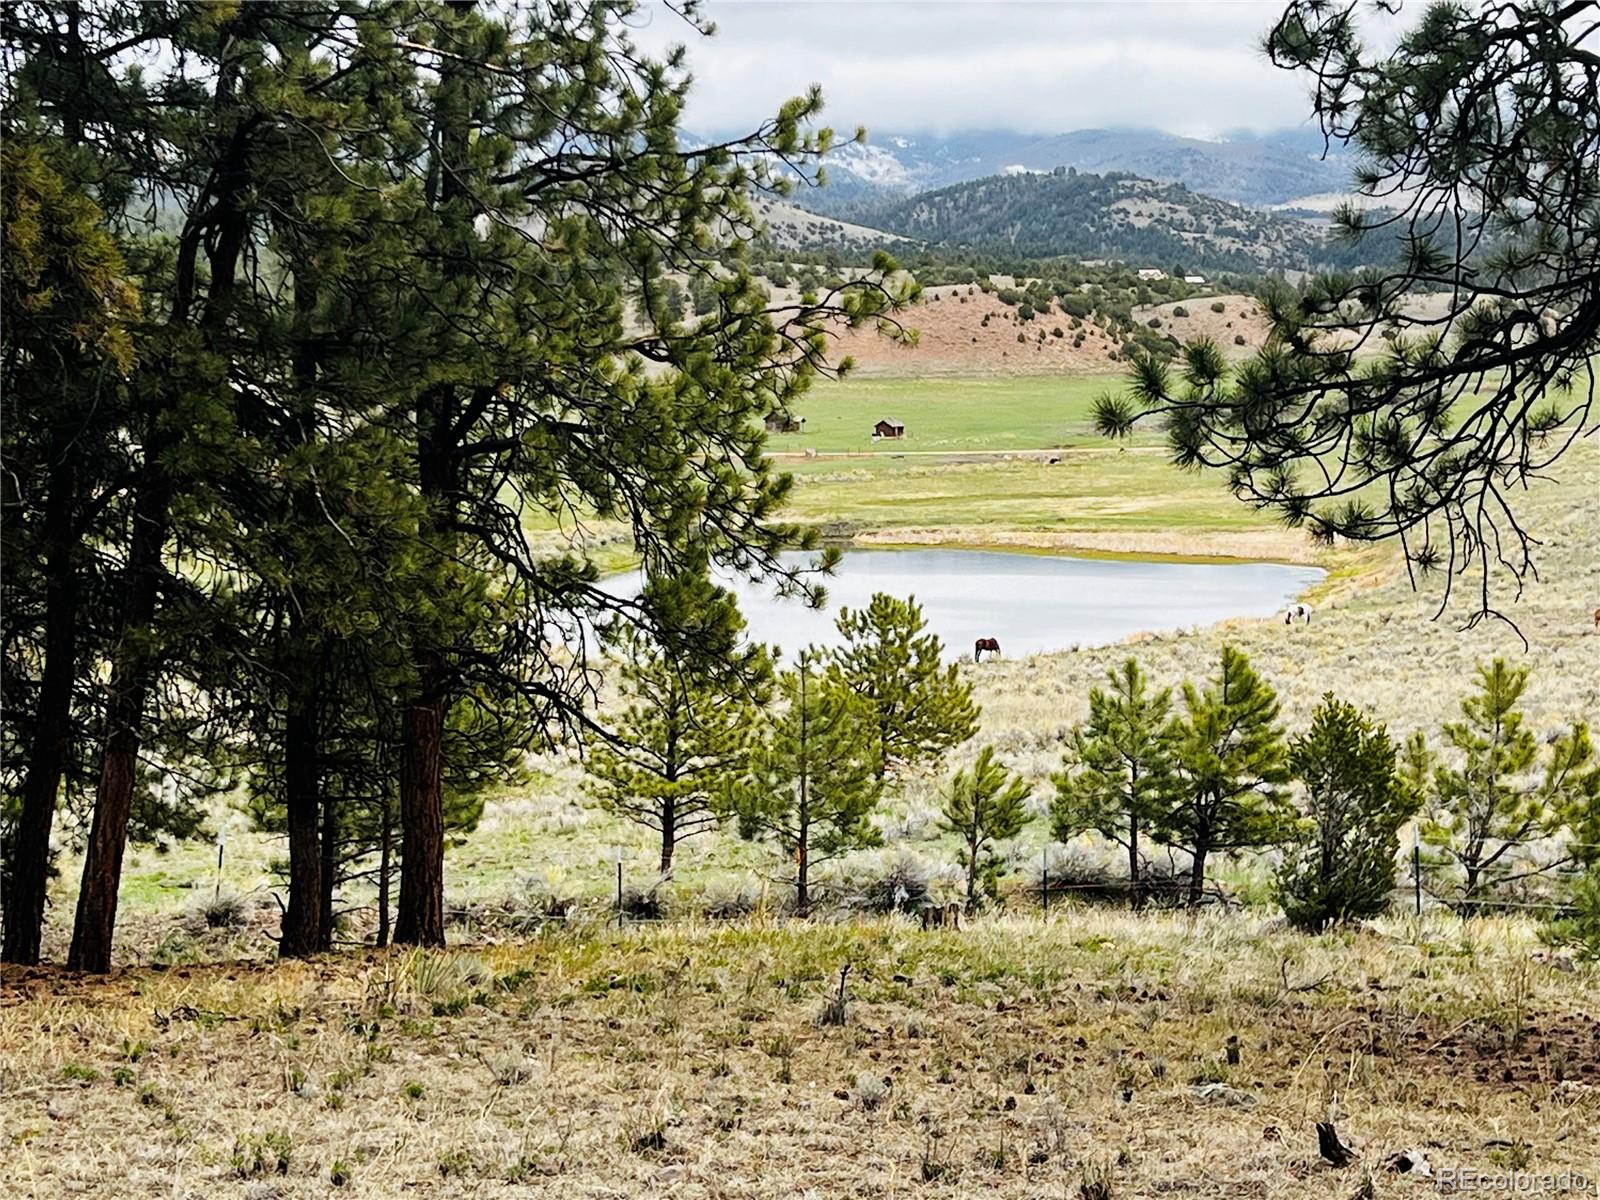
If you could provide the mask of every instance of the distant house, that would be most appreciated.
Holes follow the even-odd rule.
[[[805,417],[796,417],[790,414],[774,413],[767,415],[765,419],[766,432],[779,434],[803,432]]]
[[[878,439],[899,439],[905,437],[905,427],[903,423],[895,420],[887,419],[881,419],[873,426],[873,438]]]
[[[1203,285],[1207,283],[1207,279],[1202,275],[1184,275],[1183,280],[1186,284]]]
[[[1167,274],[1164,270],[1157,268],[1142,268],[1137,271],[1137,275],[1140,280],[1157,280],[1167,278]]]

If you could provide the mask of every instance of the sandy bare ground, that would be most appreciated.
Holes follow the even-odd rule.
[[[901,346],[869,330],[856,330],[835,339],[835,354],[851,356],[861,372],[889,374],[1025,374],[1115,371],[1118,363],[1109,357],[1121,344],[1086,319],[1080,331],[1072,329],[1072,319],[1057,310],[1022,322],[1016,310],[972,286],[928,287],[919,303],[900,316],[903,323],[918,332],[915,346]],[[1082,346],[1073,345],[1078,332],[1085,334]],[[1058,327],[1064,336],[1052,336]]]
[[[1032,549],[1061,552],[1084,551],[1095,553],[1194,559],[1235,559],[1326,566],[1328,553],[1308,541],[1301,531],[1277,529],[1222,531],[998,531],[963,528],[911,528],[859,534],[851,540],[857,545],[901,545],[956,546],[980,544],[986,547]]]

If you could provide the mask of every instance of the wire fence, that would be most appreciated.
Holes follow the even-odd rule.
[[[1472,893],[1443,881],[1442,875],[1460,868],[1460,858],[1444,847],[1426,848],[1420,838],[1413,838],[1403,875],[1393,892],[1394,908],[1409,907],[1419,917],[1426,908],[1444,908],[1461,915],[1521,912],[1561,915],[1575,912],[1572,902],[1525,889],[1508,894],[1508,883],[1567,881],[1600,847],[1597,843],[1553,837],[1489,838],[1488,853],[1519,871],[1509,880],[1492,872]],[[1150,873],[1138,881],[1110,876],[1073,877],[1068,856],[1053,862],[1048,854],[1041,857],[1036,882],[1012,893],[1016,896],[1034,895],[1039,910],[1047,914],[1054,905],[1085,899],[1110,901],[1158,911],[1198,906],[1232,909],[1248,907],[1248,901],[1230,892],[1221,879],[1208,874],[1195,897],[1188,874],[1173,864],[1147,863]],[[495,903],[446,905],[445,919],[457,927],[506,923],[524,927],[602,921],[619,926],[667,924],[684,916],[655,897],[664,877],[641,866],[632,873],[620,857],[614,863],[614,891],[606,901],[587,889],[588,901],[573,899],[512,915]],[[747,880],[727,886],[737,903],[704,905],[691,910],[695,920],[736,921],[761,911],[785,911],[784,891],[794,886],[794,880],[753,872]],[[839,899],[837,884],[821,883],[816,911],[899,912],[914,916],[923,909],[947,908],[927,895]],[[219,839],[212,900],[221,899],[225,850]],[[1544,859],[1530,867],[1526,854],[1509,863],[1504,847],[1542,851]],[[339,904],[337,916],[376,912],[374,903]],[[249,892],[269,891],[282,907],[283,899],[271,885],[261,885]],[[629,884],[647,875],[650,885]]]

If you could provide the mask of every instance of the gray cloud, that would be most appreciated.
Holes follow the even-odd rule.
[[[1263,130],[1299,124],[1309,116],[1306,83],[1268,63],[1258,48],[1262,36],[1282,10],[1281,0],[1072,0],[1058,4],[996,0],[826,2],[822,0],[709,0],[705,14],[719,26],[715,37],[702,40],[663,5],[649,1],[635,21],[635,40],[656,53],[684,42],[696,82],[685,125],[712,133],[744,129],[814,82],[823,87],[828,120],[843,130],[859,123],[882,129],[948,131],[999,128],[1045,133],[1106,126],[1149,126],[1203,138],[1235,129]]]

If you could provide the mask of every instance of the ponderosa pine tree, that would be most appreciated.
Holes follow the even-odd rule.
[[[1146,677],[1135,659],[1128,658],[1119,670],[1108,673],[1109,690],[1091,689],[1088,721],[1075,729],[1060,772],[1052,776],[1057,791],[1052,807],[1053,834],[1061,842],[1091,830],[1122,846],[1128,855],[1129,906],[1137,910],[1143,903],[1141,844],[1157,821],[1175,800],[1175,729],[1171,721],[1170,691],[1150,692]]]
[[[947,751],[976,734],[979,710],[972,700],[972,686],[962,680],[956,664],[941,664],[942,641],[927,631],[922,611],[913,598],[903,600],[877,592],[864,610],[842,609],[835,624],[845,640],[834,655],[845,681],[868,706],[872,726],[876,775],[883,780],[891,762],[937,763]]]
[[[1252,667],[1243,652],[1224,645],[1217,675],[1202,688],[1186,681],[1183,691],[1185,713],[1177,719],[1174,734],[1175,789],[1153,827],[1158,837],[1189,852],[1191,859],[1188,899],[1192,908],[1203,902],[1207,862],[1214,852],[1263,847],[1282,839],[1293,814],[1281,786],[1290,778],[1287,749],[1278,719],[1280,707],[1274,691]]]
[[[996,757],[992,746],[983,746],[971,768],[958,770],[950,781],[941,812],[941,829],[960,837],[963,847],[962,864],[966,877],[966,911],[977,911],[980,885],[987,895],[994,896],[998,863],[993,850],[994,843],[1016,837],[1031,818],[1027,806],[1033,788],[1021,775],[1010,772]]]
[[[0,396],[3,400],[5,478],[3,535],[4,731],[0,738],[4,796],[0,800],[0,862],[4,862],[4,940],[0,960],[27,965],[38,962],[50,872],[52,827],[64,785],[83,786],[93,707],[83,666],[99,650],[92,633],[105,606],[96,579],[104,565],[91,543],[103,533],[121,459],[115,437],[120,381],[134,369],[135,353],[128,327],[139,319],[139,296],[96,202],[71,180],[76,148],[7,120],[0,154],[3,244],[0,266]]]
[[[1401,768],[1396,747],[1383,727],[1375,725],[1353,706],[1337,700],[1329,692],[1313,715],[1310,728],[1290,741],[1290,769],[1304,788],[1303,817],[1277,874],[1278,896],[1290,923],[1316,933],[1330,924],[1378,915],[1386,909],[1395,885],[1400,829],[1417,813],[1422,797]]]
[[[883,272],[773,310],[747,268],[744,245],[755,228],[752,192],[784,186],[770,164],[807,172],[831,139],[804,128],[821,103],[815,94],[786,105],[751,137],[685,150],[677,126],[689,82],[678,57],[659,64],[641,56],[625,36],[631,2],[605,0],[582,9],[542,2],[497,11],[459,2],[428,10],[409,27],[406,51],[428,82],[400,99],[429,150],[396,163],[416,202],[405,217],[414,245],[395,286],[402,292],[396,331],[409,356],[390,367],[404,394],[398,421],[413,447],[415,484],[429,512],[421,537],[440,564],[465,562],[497,581],[486,597],[505,615],[484,635],[483,621],[464,639],[419,639],[414,648],[415,688],[406,705],[400,781],[404,844],[396,939],[432,943],[442,941],[441,737],[465,672],[476,669],[519,692],[544,727],[581,726],[588,671],[546,651],[551,644],[582,642],[581,628],[617,612],[650,626],[654,615],[607,593],[583,553],[551,558],[525,538],[523,517],[533,513],[573,527],[593,514],[625,523],[648,576],[676,576],[701,563],[795,579],[776,552],[815,539],[774,516],[789,487],[762,457],[762,417],[783,409],[820,372],[828,371],[826,325],[871,322],[912,288],[889,289]],[[683,275],[715,301],[698,320],[675,321],[665,281]],[[727,652],[726,644],[691,650],[708,663]]]
[[[653,831],[659,839],[661,877],[670,877],[676,849],[683,840],[712,829],[728,814],[736,783],[746,770],[761,707],[771,695],[770,671],[763,648],[750,648],[726,670],[714,672],[675,660],[670,651],[630,627],[615,648],[619,656],[618,687],[626,706],[613,722],[613,738],[595,741],[586,765],[591,793],[605,809]],[[715,600],[742,627],[727,595]]]
[[[1582,762],[1574,758],[1574,750],[1588,738],[1581,726],[1561,735],[1552,745],[1542,771],[1538,745],[1518,705],[1528,683],[1529,668],[1513,667],[1500,658],[1477,668],[1478,690],[1461,701],[1463,720],[1445,724],[1443,734],[1450,758],[1434,767],[1420,834],[1439,866],[1459,875],[1458,900],[1467,911],[1479,908],[1506,885],[1547,872],[1557,864],[1551,859],[1538,860],[1525,849],[1527,841],[1552,835],[1560,829],[1567,806],[1582,787]]]
[[[129,329],[137,366],[118,386],[117,402],[97,410],[115,421],[111,439],[127,457],[120,469],[85,486],[112,499],[105,512],[111,526],[82,535],[107,561],[112,581],[101,632],[104,660],[79,656],[80,669],[99,691],[98,774],[69,964],[90,971],[109,967],[122,853],[129,836],[158,813],[165,784],[151,794],[145,760],[184,752],[205,685],[161,689],[162,680],[203,665],[212,622],[211,599],[230,585],[224,572],[174,573],[167,552],[178,541],[192,562],[207,562],[219,513],[209,501],[205,482],[231,470],[247,447],[238,439],[227,363],[240,329],[249,198],[255,183],[251,154],[276,132],[254,109],[242,83],[260,63],[261,29],[275,18],[266,6],[239,11],[114,3],[93,6],[14,5],[2,32],[11,86],[5,97],[5,129],[73,147],[74,171],[95,196],[144,295],[140,318]],[[133,64],[148,55],[161,61],[149,72]],[[146,214],[158,205],[171,206],[152,221]]]
[[[850,850],[876,845],[882,838],[870,819],[882,795],[871,745],[870,716],[861,701],[820,653],[810,649],[801,654],[794,668],[778,676],[778,709],[760,725],[747,774],[735,791],[734,805],[743,837],[772,840],[793,862],[797,914],[807,916],[811,908],[810,874],[816,865]]]

